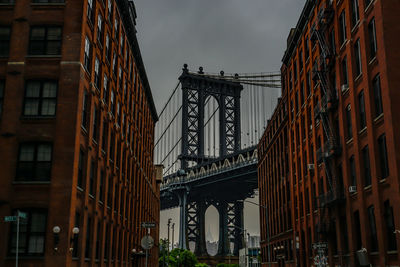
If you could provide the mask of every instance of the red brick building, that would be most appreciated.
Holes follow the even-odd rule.
[[[14,266],[16,250],[16,224],[4,223],[3,217],[21,211],[27,213],[27,220],[21,225],[19,243],[19,266],[144,266],[144,260],[141,254],[140,241],[145,234],[145,229],[141,229],[140,222],[147,221],[157,222],[157,226],[150,234],[158,241],[159,203],[159,191],[155,168],[153,164],[154,124],[158,119],[136,37],[135,21],[136,17],[134,3],[129,0],[89,0],[81,1],[47,0],[6,0],[0,2],[0,165],[2,170],[0,177],[0,266]],[[149,262],[152,267],[158,262],[158,248],[152,248]],[[79,228],[79,234],[73,234],[73,227]]]
[[[400,114],[395,105],[400,96],[396,89],[399,85],[400,54],[395,44],[399,43],[400,28],[396,20],[400,10],[400,2],[391,0],[335,0],[331,1],[307,1],[297,25],[290,33],[281,69],[283,78],[283,97],[288,101],[288,143],[292,208],[293,248],[296,252],[295,263],[300,266],[311,266],[318,253],[313,247],[314,243],[327,242],[328,248],[325,252],[329,265],[354,266],[369,264],[376,266],[399,266],[400,262],[398,251],[400,236],[397,231],[400,227],[400,172],[400,145],[396,138],[400,133]],[[268,228],[272,229],[278,221],[272,220]],[[267,174],[258,180],[271,179]],[[267,259],[262,261],[267,265]]]

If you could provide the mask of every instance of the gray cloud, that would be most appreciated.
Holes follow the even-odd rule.
[[[206,72],[218,72],[223,69],[226,73],[242,73],[280,71],[281,59],[286,48],[286,39],[290,29],[296,25],[298,19],[305,0],[140,0],[135,1],[138,17],[137,22],[138,38],[157,109],[160,111],[170,93],[175,87],[183,64],[188,62],[189,68],[193,70],[202,65]],[[251,233],[258,234],[258,208],[247,204],[245,214],[252,218],[245,220],[245,224]],[[166,220],[171,216],[178,223],[177,211],[166,211],[161,213],[161,236],[166,237]],[[175,229],[175,240],[177,240],[178,224]],[[216,230],[211,229],[216,238]]]

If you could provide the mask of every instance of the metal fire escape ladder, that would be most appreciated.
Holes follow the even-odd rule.
[[[327,193],[319,196],[320,203],[320,207],[323,208],[337,204],[340,199],[340,193],[337,189],[337,184],[335,172],[335,165],[334,158],[337,154],[338,148],[338,144],[331,117],[332,103],[334,100],[334,92],[329,83],[329,73],[328,62],[332,62],[334,56],[332,50],[326,41],[325,35],[329,24],[333,16],[333,10],[328,2],[327,6],[321,9],[318,15],[318,29],[316,24],[313,25],[311,29],[311,39],[318,41],[321,51],[321,56],[319,60],[317,60],[313,67],[313,79],[320,82],[321,91],[323,93],[320,101],[315,108],[315,116],[320,118],[326,138],[323,148],[319,155],[324,163],[326,176],[328,182],[329,188]],[[326,225],[324,226],[320,226],[326,230]]]

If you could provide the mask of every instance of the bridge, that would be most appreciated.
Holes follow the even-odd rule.
[[[197,72],[190,71],[185,63],[177,86],[176,86],[160,114],[160,121],[156,127],[155,162],[164,165],[163,181],[161,185],[161,210],[179,207],[180,212],[179,235],[179,248],[188,249],[191,241],[194,245],[194,251],[197,256],[207,257],[205,233],[205,213],[209,206],[215,206],[219,215],[219,226],[218,257],[238,256],[239,251],[244,245],[243,232],[244,228],[243,207],[243,200],[253,196],[258,186],[257,173],[257,143],[263,133],[275,103],[280,93],[280,73],[236,74],[225,75],[224,71],[219,74],[205,73],[201,67]]]

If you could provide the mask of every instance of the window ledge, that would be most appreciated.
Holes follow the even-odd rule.
[[[369,66],[377,62],[377,58],[375,54],[374,58],[371,59],[368,64]]]
[[[361,135],[365,133],[366,133],[367,129],[367,127],[365,127],[359,131],[359,135]]]
[[[59,59],[63,56],[61,55],[26,55],[26,58],[39,59],[45,58],[46,59],[52,58],[53,59]]]
[[[359,19],[356,24],[355,24],[351,30],[351,34],[353,35],[357,30],[360,26],[361,25],[360,22],[362,20]]]
[[[372,189],[372,185],[369,185],[364,187],[364,191],[370,192]]]
[[[28,116],[24,115],[19,118],[22,120],[26,121],[30,121],[47,120],[52,120],[56,119],[56,116]]]
[[[396,250],[392,250],[394,251],[387,251],[388,256],[389,255],[393,255],[398,253],[398,251]]]
[[[362,76],[362,71],[354,80],[355,83],[357,83],[361,80]]]
[[[49,181],[13,181],[12,184],[17,185],[49,185],[52,183]]]
[[[381,114],[377,116],[374,120],[375,124],[376,123],[380,122],[383,118],[384,117],[384,113],[381,113]]]
[[[381,184],[385,184],[387,180],[386,178],[382,178],[384,179],[380,179],[379,182]]]
[[[346,141],[346,145],[348,145],[352,143],[353,143],[353,138],[351,138]]]
[[[373,7],[375,3],[375,0],[372,0],[369,4],[365,9],[365,13],[369,13],[372,9],[372,5]]]

